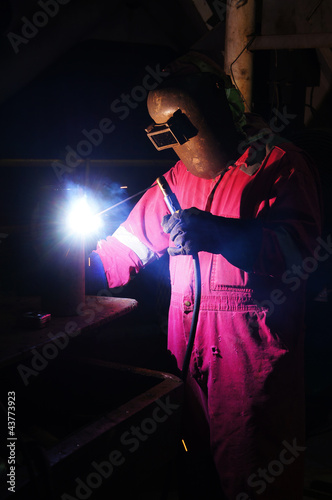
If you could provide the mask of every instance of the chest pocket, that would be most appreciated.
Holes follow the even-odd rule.
[[[210,291],[223,291],[228,290],[233,288],[240,289],[246,288],[248,281],[248,274],[245,272],[229,263],[223,256],[219,255],[213,254],[211,259],[210,282]]]

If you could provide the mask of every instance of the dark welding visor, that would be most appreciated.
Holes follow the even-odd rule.
[[[172,147],[177,144],[181,145],[188,141],[191,138],[197,135],[198,131],[186,116],[179,108],[166,123],[159,124],[153,123],[145,130],[149,138],[155,146],[157,150],[161,150]]]

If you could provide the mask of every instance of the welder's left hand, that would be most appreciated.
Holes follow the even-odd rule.
[[[162,226],[165,233],[169,233],[171,239],[174,243],[176,247],[169,247],[168,252],[170,256],[183,255],[191,255],[196,254],[200,251],[210,251],[211,247],[211,242],[214,238],[214,233],[216,229],[213,219],[214,217],[211,213],[202,211],[194,207],[188,209],[180,210],[171,215],[164,216],[162,222]]]
[[[193,207],[191,208],[178,211],[172,215],[167,215],[163,217],[162,226],[165,232],[170,234],[171,240],[175,243],[175,247],[169,247],[168,252],[171,256],[184,255],[194,255],[201,251],[205,251],[214,254],[221,254],[232,264],[241,269],[248,272],[252,271],[254,262],[260,250],[261,246],[263,230],[262,222],[256,219],[245,219],[229,218],[217,216]]]

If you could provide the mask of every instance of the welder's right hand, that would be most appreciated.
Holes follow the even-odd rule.
[[[161,224],[165,233],[170,234],[170,238],[171,240],[175,242],[176,247],[169,247],[167,250],[170,256],[180,255],[184,255],[189,254],[189,248],[185,241],[185,230],[184,225],[182,219],[181,221],[182,210],[178,210],[173,214],[166,215],[164,216]],[[176,239],[178,241],[174,241]]]
[[[170,234],[170,239],[174,242],[175,246],[169,247],[168,252],[170,256],[183,255],[192,255],[196,254],[200,251],[208,250],[208,246],[207,241],[213,237],[213,216],[211,213],[200,210],[195,207],[190,207],[192,208],[177,211],[173,214],[164,216],[162,222],[162,226],[165,232]]]

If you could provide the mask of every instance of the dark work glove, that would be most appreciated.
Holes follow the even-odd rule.
[[[163,216],[162,225],[164,232],[170,234],[170,238],[174,243],[176,247],[169,247],[168,252],[171,256],[184,255],[194,255],[200,251],[204,251],[215,254],[221,254],[230,262],[237,267],[247,271],[251,270],[255,258],[260,248],[262,236],[262,228],[260,222],[256,220],[246,220],[220,217],[193,207],[192,208],[178,211],[171,215]]]
[[[194,207],[193,208],[178,211],[171,215],[164,216],[162,222],[162,226],[165,233],[169,233],[171,240],[175,243],[175,247],[169,247],[168,252],[171,256],[180,255],[192,255],[207,249],[207,239],[210,239],[214,230],[212,219],[212,214],[200,210]]]

